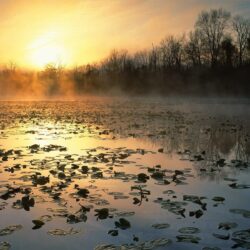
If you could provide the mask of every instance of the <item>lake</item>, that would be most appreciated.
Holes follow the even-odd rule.
[[[0,250],[15,249],[21,250],[34,249],[57,249],[64,250],[93,249],[97,250],[128,249],[193,249],[250,249],[250,166],[249,162],[250,150],[250,107],[248,99],[199,98],[133,98],[89,97],[78,101],[40,101],[32,102],[2,101],[0,112]]]

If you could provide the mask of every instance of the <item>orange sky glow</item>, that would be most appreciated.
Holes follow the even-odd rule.
[[[179,34],[190,31],[199,12],[204,9],[222,7],[233,12],[233,14],[237,14],[250,15],[250,1],[246,0],[174,0],[59,0],[0,0],[0,7],[1,11],[0,22],[0,63],[4,64],[12,61],[23,67],[41,68],[48,63],[55,62],[68,66],[73,66],[100,60],[109,54],[110,50],[114,48],[119,49],[126,49],[131,52],[138,50],[147,48],[157,43],[168,34]]]

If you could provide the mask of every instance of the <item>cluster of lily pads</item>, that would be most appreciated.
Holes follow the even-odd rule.
[[[94,105],[88,102],[84,109],[80,104],[55,105],[42,103],[35,103],[27,107],[23,104],[9,107],[9,113],[0,117],[0,175],[3,181],[0,185],[0,212],[8,208],[15,209],[15,212],[35,210],[41,204],[46,205],[47,213],[37,218],[31,218],[32,230],[46,229],[46,224],[55,225],[54,229],[47,230],[48,237],[81,235],[83,224],[95,219],[99,223],[109,222],[106,233],[110,241],[125,234],[130,235],[131,242],[126,244],[100,244],[97,238],[95,250],[130,249],[164,249],[174,244],[185,244],[185,249],[192,249],[190,244],[200,244],[204,238],[201,229],[192,225],[179,228],[176,237],[161,237],[145,240],[132,231],[139,206],[146,210],[149,204],[159,206],[166,214],[166,221],[150,224],[147,230],[173,230],[167,219],[168,215],[180,220],[191,219],[194,223],[209,214],[208,206],[219,207],[228,202],[225,198],[216,194],[200,196],[178,191],[178,187],[185,187],[195,178],[221,176],[229,191],[234,190],[250,189],[250,183],[241,183],[239,179],[223,176],[229,170],[237,171],[248,174],[249,134],[240,126],[229,121],[221,122],[217,117],[201,117],[197,113],[193,116],[184,112],[176,112],[157,105],[153,108],[143,107],[134,110],[129,106],[120,110],[106,104]],[[211,233],[213,237],[222,241],[232,240],[232,248],[250,248],[250,229],[241,228],[235,221],[219,222],[217,229],[225,233]],[[174,152],[183,161],[193,164],[194,168],[186,167],[179,169],[166,167],[162,163],[144,166],[140,165],[138,158],[154,155],[160,158]],[[123,138],[141,138],[159,143],[155,149],[121,147],[117,148],[109,147],[108,143]],[[76,153],[67,145],[67,141],[76,138],[89,138],[101,141],[107,141],[107,146],[93,148],[83,145],[80,153]],[[38,137],[38,142],[10,149],[4,146],[3,142],[13,135]],[[222,154],[223,147],[218,140],[219,136],[226,133],[235,140],[234,148],[235,152],[232,159],[226,158],[226,154]],[[12,234],[23,229],[23,225],[16,224],[0,228],[0,237]],[[246,219],[250,218],[250,208],[240,209],[232,207],[230,211],[232,215],[237,215]],[[114,206],[124,200],[136,211],[124,211]],[[58,218],[62,218],[69,229],[56,228]],[[10,243],[1,240],[0,250],[6,250],[12,248]],[[151,194],[156,187],[164,189],[161,193]],[[55,143],[44,144],[44,138],[53,139]],[[105,187],[105,183],[112,183],[115,190]],[[119,190],[119,183],[126,185],[125,191]],[[220,248],[203,247],[204,250]],[[61,144],[61,139],[66,140]],[[76,223],[80,228],[75,228]],[[197,143],[197,135],[200,139]]]

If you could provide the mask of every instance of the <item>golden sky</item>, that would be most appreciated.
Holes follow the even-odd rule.
[[[1,12],[0,19],[0,63],[6,63],[10,61],[16,62],[19,66],[30,67],[42,67],[47,63],[55,61],[60,62],[68,66],[78,65],[89,62],[97,61],[109,54],[110,50],[114,48],[118,49],[123,48],[133,51],[146,48],[152,45],[152,43],[157,43],[168,34],[179,34],[183,32],[188,32],[192,27],[196,19],[198,13],[203,9],[222,7],[233,12],[233,14],[239,13],[245,15],[250,16],[250,0],[129,0],[0,0],[0,8]]]

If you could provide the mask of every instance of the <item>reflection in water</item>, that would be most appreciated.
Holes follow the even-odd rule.
[[[177,104],[158,99],[127,99],[114,100],[101,98],[79,102],[2,102],[0,116],[0,243],[0,249],[7,249],[11,245],[13,249],[83,249],[129,249],[201,249],[205,247],[218,247],[225,250],[234,247],[248,248],[249,240],[248,231],[239,231],[248,229],[250,213],[249,199],[249,131],[248,104],[235,105],[225,104],[193,104],[187,105]]]

